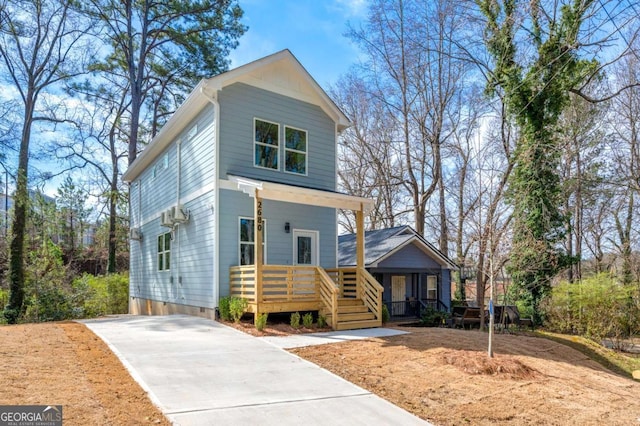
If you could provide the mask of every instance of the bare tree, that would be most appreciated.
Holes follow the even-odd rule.
[[[399,168],[397,156],[393,147],[392,136],[387,132],[393,127],[387,124],[390,119],[384,107],[376,97],[370,96],[366,88],[366,83],[353,72],[341,78],[331,92],[338,105],[353,120],[354,126],[346,130],[339,140],[339,165],[338,176],[340,189],[351,194],[370,198],[375,201],[374,207],[368,215],[366,224],[369,229],[376,229],[395,226],[406,212],[401,210],[399,195],[400,182],[395,178],[394,171]],[[355,219],[351,211],[340,211],[340,225],[349,232],[355,232]]]
[[[75,122],[74,137],[65,143],[58,143],[55,147],[55,154],[57,158],[65,160],[80,167],[91,167],[99,178],[100,197],[106,200],[108,214],[107,273],[116,273],[117,243],[117,207],[123,196],[120,179],[123,161],[127,156],[128,112],[127,89],[118,85],[127,81],[117,78],[111,79],[112,75],[106,75],[104,83],[96,87],[90,82],[73,86],[72,91],[84,97],[88,104],[84,111],[83,117]]]
[[[453,40],[461,26],[460,14],[456,13],[457,3],[448,0],[432,1],[408,0],[377,0],[370,5],[368,19],[364,28],[350,29],[348,36],[359,45],[368,58],[360,69],[360,74],[366,83],[365,90],[383,106],[387,125],[388,144],[396,150],[393,157],[398,158],[397,167],[386,172],[389,180],[401,184],[398,191],[405,200],[406,209],[412,210],[415,230],[424,235],[429,200],[433,197],[440,197],[437,203],[439,222],[436,229],[442,251],[448,252],[448,228],[443,175],[442,148],[452,136],[460,120],[461,96],[467,64],[456,57],[456,45]]]
[[[632,262],[633,248],[640,235],[637,231],[639,224],[637,217],[637,205],[640,194],[640,87],[633,87],[623,92],[613,100],[611,112],[614,116],[614,132],[611,142],[611,154],[613,158],[614,172],[612,184],[615,196],[613,215],[615,226],[615,238],[613,242],[622,259],[620,275],[624,284],[629,284],[634,280]],[[640,81],[638,68],[640,61],[635,55],[627,55],[617,68],[616,78],[621,85],[629,85],[633,82]]]
[[[74,17],[71,9],[72,1],[66,0],[42,0],[20,1],[7,0],[0,11],[0,59],[7,82],[18,92],[22,110],[20,116],[22,123],[18,164],[16,176],[16,190],[10,250],[10,299],[4,313],[8,322],[15,324],[22,310],[24,295],[24,238],[26,222],[28,191],[28,178],[31,136],[35,124],[51,119],[39,111],[40,104],[48,89],[83,72],[83,68],[76,57],[88,53],[87,49],[76,50],[85,32]]]
[[[565,242],[565,249],[569,255],[582,259],[583,255],[585,216],[585,205],[588,199],[592,199],[595,192],[600,190],[602,186],[602,173],[600,165],[605,142],[604,119],[604,110],[602,106],[589,103],[579,96],[571,95],[569,103],[562,115],[558,124],[557,133],[562,153],[560,169],[563,192],[564,211],[568,218]],[[577,262],[568,268],[567,277],[570,282],[582,279],[582,262]]]

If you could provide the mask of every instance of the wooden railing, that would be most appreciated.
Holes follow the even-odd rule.
[[[323,304],[327,310],[331,312],[331,320],[330,326],[334,329],[336,328],[338,319],[338,300],[339,288],[333,280],[323,268],[318,267],[317,269],[318,285],[320,297]]]
[[[253,265],[235,266],[230,268],[230,295],[247,299],[250,303],[277,302],[288,301],[286,302],[317,300],[319,295],[316,283],[316,267],[312,266],[263,265],[262,270],[262,289],[261,294],[256,294],[256,284],[255,269]]]
[[[262,273],[261,290],[259,295],[256,289],[256,277],[254,265],[230,267],[230,295],[246,299],[249,303],[257,305],[257,312],[261,309],[259,304],[279,304],[284,308],[295,308],[296,301],[310,309],[311,303],[320,303],[331,315],[331,326],[336,329],[338,318],[338,308],[339,298],[359,298],[375,316],[377,320],[382,320],[382,297],[383,287],[363,268],[359,271],[355,268],[343,268],[325,269],[314,266],[262,265]]]
[[[326,269],[327,274],[332,278],[340,290],[339,296],[343,298],[358,298],[357,289],[357,268],[333,268],[331,269]]]
[[[256,295],[255,276],[255,267],[252,265],[247,265],[245,266],[235,266],[230,268],[230,295],[232,296],[244,298],[250,303],[255,303],[257,299]]]
[[[312,266],[299,266],[263,265],[262,270],[262,302],[279,301],[317,300],[319,296],[316,286],[316,268]]]
[[[384,290],[382,286],[377,281],[366,269],[362,268],[360,270],[360,279],[359,283],[360,285],[361,297],[364,303],[374,314],[377,320],[382,321],[382,294]]]

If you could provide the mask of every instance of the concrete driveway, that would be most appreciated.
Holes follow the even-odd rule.
[[[126,316],[82,321],[96,334],[104,340],[169,419],[179,425],[249,424],[272,425],[422,425],[429,424],[379,397],[317,366],[262,340],[210,320],[189,316],[174,315],[170,316]]]

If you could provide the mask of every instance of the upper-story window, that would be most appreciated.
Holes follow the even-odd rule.
[[[285,171],[305,175],[307,174],[307,132],[304,130],[293,128],[294,127],[285,126]]]
[[[278,170],[279,144],[279,124],[258,119],[254,119],[254,166]]]

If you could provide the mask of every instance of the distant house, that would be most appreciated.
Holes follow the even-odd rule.
[[[130,185],[130,312],[136,314],[185,313],[213,318],[221,297],[236,296],[249,300],[247,311],[256,315],[273,312],[321,311],[335,329],[374,327],[381,324],[382,288],[358,262],[346,270],[337,269],[337,209],[352,210],[358,219],[361,259],[364,248],[364,213],[373,204],[370,200],[336,192],[336,156],[338,135],[351,124],[349,120],[287,49],[200,82],[122,177]]]
[[[440,311],[449,311],[451,306],[451,271],[459,267],[409,226],[401,226],[392,228],[365,232],[365,267],[384,288],[383,302],[387,307],[392,318],[418,317],[422,308],[431,307]],[[348,267],[354,265],[356,260],[356,234],[339,235],[339,267]]]

